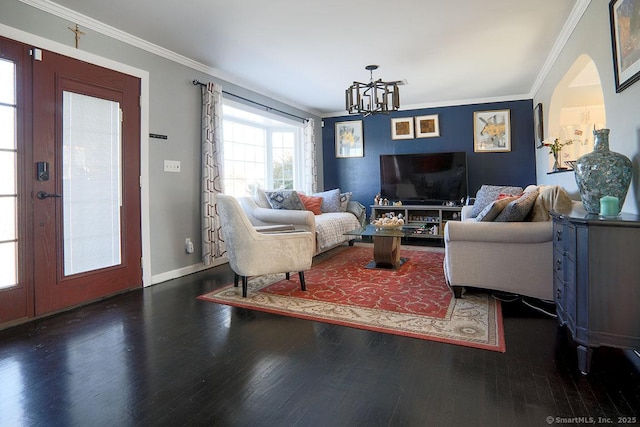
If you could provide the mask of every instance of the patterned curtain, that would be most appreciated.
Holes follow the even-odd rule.
[[[224,242],[222,238],[220,220],[217,212],[216,199],[216,194],[223,192],[222,184],[223,144],[221,137],[222,127],[222,89],[219,84],[209,83],[202,87],[202,124],[203,128],[202,141],[202,245],[203,263],[210,266],[214,260],[223,256],[226,252]]]
[[[311,193],[316,193],[318,190],[318,176],[316,156],[315,129],[315,120],[310,118],[305,121],[304,128],[304,148],[305,152],[304,161],[304,169],[305,173],[304,178],[304,190]]]

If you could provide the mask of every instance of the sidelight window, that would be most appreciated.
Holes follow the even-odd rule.
[[[16,119],[17,110],[16,99],[16,68],[13,62],[5,60],[0,60],[0,219],[0,279],[0,289],[16,286],[18,282],[17,264],[18,260],[17,209],[17,164]]]

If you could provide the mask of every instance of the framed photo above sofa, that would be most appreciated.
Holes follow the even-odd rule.
[[[414,134],[413,117],[406,117],[404,118],[391,118],[391,136],[392,140],[414,139]]]
[[[438,137],[440,136],[439,125],[439,118],[437,114],[433,115],[419,116],[415,117],[415,126],[416,138]]]
[[[474,152],[511,152],[510,125],[510,110],[477,111],[473,113],[474,127]]]
[[[352,121],[337,122],[335,125],[335,150],[337,158],[364,157],[363,124],[362,120],[354,120]]]

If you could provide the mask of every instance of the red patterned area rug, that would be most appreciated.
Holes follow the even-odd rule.
[[[373,254],[371,245],[357,245],[332,251],[326,259],[315,260],[312,269],[305,274],[307,292],[300,290],[298,274],[291,274],[291,280],[286,280],[284,274],[261,276],[250,279],[247,299],[241,296],[241,287],[236,288],[230,285],[200,296],[201,300],[345,326],[502,352],[505,347],[500,303],[486,293],[468,293],[461,299],[456,300],[446,284],[443,271],[443,252],[426,247],[402,247],[401,254],[409,260],[398,270],[366,269],[365,265],[371,260]]]

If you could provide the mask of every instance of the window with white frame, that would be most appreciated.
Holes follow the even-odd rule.
[[[303,173],[303,125],[244,105],[224,100],[223,111],[223,127],[224,185],[225,193],[236,196],[252,195],[256,189],[301,189]]]

